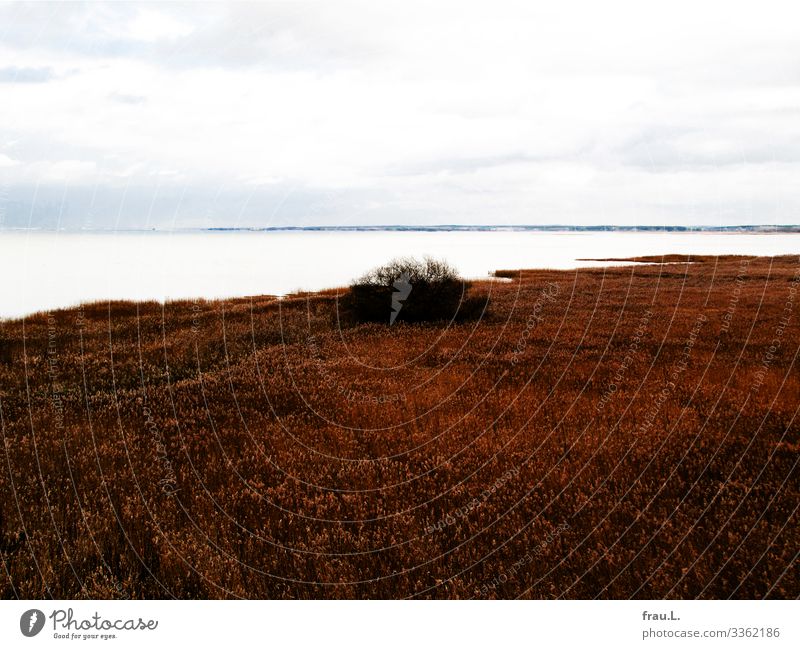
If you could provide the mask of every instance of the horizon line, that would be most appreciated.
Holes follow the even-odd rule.
[[[573,230],[668,231],[676,231],[775,230],[800,229],[800,223],[784,224],[754,224],[750,223],[726,225],[645,225],[597,224],[575,225],[559,223],[545,224],[453,224],[410,224],[308,225],[252,226],[205,226],[100,228],[69,227],[57,228],[36,226],[26,227],[0,227],[0,232],[18,231],[67,232],[183,232],[266,231],[358,231],[362,230],[381,231],[400,230],[415,231],[438,230],[475,230],[479,231],[498,230]]]

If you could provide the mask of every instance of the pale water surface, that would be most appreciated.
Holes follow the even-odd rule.
[[[800,234],[747,234],[622,232],[383,232],[167,232],[74,233],[70,232],[0,232],[0,318],[18,317],[39,311],[71,306],[83,302],[108,299],[157,300],[197,297],[213,298],[285,293],[344,285],[372,267],[399,256],[426,254],[446,259],[469,278],[480,278],[499,268],[569,268],[604,265],[599,262],[577,261],[582,258],[617,257],[657,254],[741,254],[774,255],[800,253]]]

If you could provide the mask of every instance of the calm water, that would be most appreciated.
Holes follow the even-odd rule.
[[[183,233],[84,233],[0,232],[0,318],[18,317],[37,311],[75,305],[81,302],[106,299],[157,300],[197,297],[209,298],[288,293],[299,289],[312,290],[344,285],[367,270],[394,257],[431,255],[445,258],[467,277],[479,278],[498,268],[571,268],[604,264],[576,260],[588,257],[626,257],[651,254],[748,254],[769,255],[800,254],[800,234],[639,233],[445,232],[205,232]]]

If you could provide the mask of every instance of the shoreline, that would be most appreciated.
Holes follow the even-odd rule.
[[[545,267],[510,269],[496,269],[487,276],[465,276],[464,280],[477,285],[505,284],[511,282],[522,273],[532,272],[555,273],[571,273],[606,270],[625,267],[682,265],[715,262],[720,263],[744,259],[770,259],[774,260],[791,259],[794,255],[777,255],[773,256],[753,255],[688,255],[669,253],[662,255],[648,255],[632,257],[578,258],[576,262],[594,262],[599,265],[577,265],[572,268],[553,268]],[[127,306],[157,304],[162,307],[188,302],[214,303],[230,301],[248,300],[261,302],[265,300],[284,301],[296,298],[309,298],[329,295],[337,291],[346,291],[348,286],[340,286],[309,290],[300,289],[281,294],[265,293],[215,295],[211,296],[191,295],[161,298],[130,299],[122,298],[103,298],[78,301],[68,305],[42,308],[20,315],[0,316],[0,325],[7,325],[54,313],[75,311],[85,307],[96,307],[100,305],[123,305]]]

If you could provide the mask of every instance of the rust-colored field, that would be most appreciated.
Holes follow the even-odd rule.
[[[800,440],[800,258],[704,258],[576,271],[504,271],[505,282],[476,282],[470,295],[490,297],[484,317],[455,325],[343,325],[337,318],[337,291],[292,297],[146,304],[97,304],[0,324],[0,422],[2,429],[0,540],[2,597],[487,598],[795,598],[800,596],[797,463]]]

